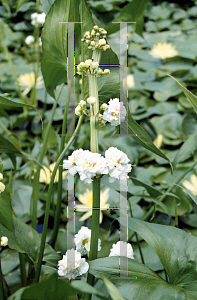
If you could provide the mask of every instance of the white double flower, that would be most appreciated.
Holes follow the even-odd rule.
[[[115,179],[122,180],[129,178],[127,175],[131,170],[131,164],[128,164],[129,160],[126,154],[114,147],[110,147],[109,149],[105,151],[105,157],[101,156],[101,154],[97,153],[93,153],[88,150],[79,149],[74,151],[71,156],[68,157],[68,160],[63,160],[63,168],[68,170],[68,171],[73,177],[77,172],[79,175],[81,180],[85,182],[90,184],[95,176],[99,176],[100,177],[105,174],[109,174],[110,178],[109,179],[110,183],[115,181]]]
[[[67,277],[69,280],[74,279],[76,278],[74,277],[80,276],[88,271],[89,267],[88,263],[86,262],[85,258],[81,258],[81,254],[76,250],[72,249],[67,251],[65,255],[64,254],[62,260],[59,260],[58,263],[58,275],[61,276]],[[73,256],[75,257],[75,261],[69,260],[69,256]]]
[[[127,113],[127,112],[123,104],[123,102],[119,102],[119,99],[117,98],[113,98],[115,99],[109,99],[111,100],[107,103],[109,104],[107,108],[104,112],[103,115],[103,119],[111,123],[111,125],[115,126],[119,125],[123,120],[124,122],[125,117]]]

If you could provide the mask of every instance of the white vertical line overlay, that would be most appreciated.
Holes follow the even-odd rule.
[[[123,104],[126,110],[127,110],[127,88],[128,90],[127,83],[125,87],[123,87],[123,81],[126,77],[126,83],[127,81],[127,23],[121,22],[123,23],[120,23],[120,52],[119,58],[120,70],[119,74],[120,78],[120,101],[124,103]],[[127,114],[124,121],[120,123],[120,132],[119,130],[120,135],[128,135],[128,114]],[[126,133],[125,130],[124,128],[126,124]]]
[[[127,23],[120,23],[120,55],[119,59],[120,67],[120,101],[122,101],[124,106],[127,111],[127,98],[125,95],[125,89],[126,91],[126,96],[127,94],[127,85],[126,83],[126,87],[122,88],[123,86],[123,79],[128,77],[127,76]],[[121,180],[120,183],[120,241],[127,242],[127,180]],[[120,248],[120,261],[119,259],[120,265],[119,264],[120,272],[120,277],[123,276],[128,276],[128,259],[126,260],[122,258],[124,257],[122,256],[127,257],[127,245],[125,242]],[[120,125],[120,135],[127,135],[128,133],[128,114],[127,114],[124,122],[126,123],[126,133],[124,128],[122,122]]]
[[[75,205],[74,186],[74,176],[73,176],[68,173],[67,177],[67,181],[68,199],[67,220],[67,250],[70,249],[74,248],[75,249],[74,237],[75,231],[75,224],[74,211]],[[71,253],[68,252],[67,255],[67,265],[75,266],[75,252]]]
[[[127,179],[125,180],[121,180],[120,183],[120,228],[120,241],[126,242],[126,243],[123,243],[120,248],[120,266],[119,264],[120,272],[120,277],[123,276],[128,276],[128,258],[127,260],[123,259],[123,255],[125,257],[127,257],[127,219],[128,212],[127,205]]]
[[[69,105],[68,105],[72,113],[72,118],[69,125],[67,122],[67,127],[68,129],[67,134],[68,136],[72,136],[74,132],[75,128],[75,104],[74,77],[74,70],[75,66],[74,55],[74,23],[70,22],[68,22],[68,82],[71,82],[71,86],[70,101]]]

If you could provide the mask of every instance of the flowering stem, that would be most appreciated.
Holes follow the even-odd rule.
[[[93,192],[93,196],[92,215],[91,236],[90,250],[89,257],[89,261],[96,259],[97,259],[98,244],[99,228],[100,205],[100,178],[95,178],[92,183]],[[94,280],[94,276],[88,273],[87,282],[89,284],[93,286]],[[91,295],[87,295],[87,299],[90,299]]]
[[[47,232],[48,222],[50,210],[51,196],[54,180],[58,167],[64,156],[66,152],[69,148],[73,141],[74,141],[75,137],[79,130],[83,119],[83,117],[82,115],[79,119],[77,126],[75,130],[75,131],[67,144],[67,145],[60,155],[56,163],[53,171],[51,176],[51,180],[49,185],[46,203],[45,213],[43,229],[41,240],[40,249],[38,259],[38,263],[36,268],[35,277],[35,282],[38,282],[39,280],[41,270],[43,254],[44,252],[46,238]]]
[[[37,223],[37,207],[39,191],[39,183],[40,169],[41,169],[40,165],[37,165],[37,169],[35,175],[34,174],[33,189],[33,195],[32,193],[33,199],[33,206],[31,219],[32,223],[32,229],[33,227],[36,231]],[[39,163],[42,164],[43,159],[46,152],[47,147],[46,147],[48,140],[49,130],[50,130],[53,119],[57,105],[61,92],[63,88],[64,84],[62,84],[60,89],[56,100],[53,106],[51,114],[49,121],[47,125],[46,132],[44,138],[42,147],[39,159]]]
[[[167,190],[165,194],[160,198],[160,201],[163,202],[166,197],[167,197],[168,193],[172,191],[175,185],[177,184],[196,166],[197,162],[197,161],[193,163],[191,167],[184,172]],[[151,216],[154,210],[154,206],[152,206],[146,214],[142,220],[145,221]],[[130,234],[128,241],[131,240],[135,233],[133,230]]]

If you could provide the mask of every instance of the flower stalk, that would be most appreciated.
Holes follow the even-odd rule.
[[[92,183],[93,192],[93,196],[92,215],[91,234],[91,239],[89,257],[89,261],[96,259],[97,259],[98,244],[99,228],[100,205],[100,178],[95,178]],[[93,286],[94,284],[94,276],[88,272],[87,283]],[[87,300],[91,299],[91,295],[87,293],[84,299]]]

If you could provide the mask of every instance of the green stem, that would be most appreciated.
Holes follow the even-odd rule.
[[[51,180],[49,185],[47,197],[45,212],[44,222],[42,235],[41,240],[40,249],[38,259],[38,263],[36,269],[35,278],[35,282],[38,282],[39,280],[41,270],[43,254],[44,252],[46,238],[47,232],[48,222],[50,210],[51,196],[54,180],[58,167],[64,156],[66,152],[69,148],[70,146],[73,142],[75,138],[75,136],[78,132],[80,128],[83,118],[83,116],[82,115],[79,119],[77,126],[73,135],[70,139],[66,146],[60,155],[56,163],[53,171],[51,176]]]
[[[100,206],[100,178],[95,178],[92,183],[93,192],[93,196],[92,215],[91,234],[91,240],[89,257],[89,261],[96,259],[97,259],[98,246],[99,226]],[[94,282],[94,276],[88,272],[87,283],[93,286]],[[91,299],[91,295],[86,295],[87,300],[88,299]]]
[[[36,231],[37,223],[37,207],[39,191],[39,183],[40,169],[41,169],[40,165],[37,165],[37,169],[35,175],[34,174],[33,189],[33,206],[31,219],[32,221],[32,229],[33,227]],[[64,83],[63,82],[60,89],[56,100],[53,106],[51,114],[46,130],[45,134],[41,151],[39,159],[39,163],[42,164],[43,159],[46,152],[48,139],[49,131],[51,127],[53,119],[58,102],[60,96],[64,85]]]
[[[142,263],[145,264],[143,255],[139,241],[137,233],[135,231],[135,235],[137,242],[138,248],[139,250]],[[132,218],[133,216],[132,211],[131,204],[130,200],[128,198],[128,201],[130,209],[130,214]]]
[[[61,209],[62,195],[62,171],[63,169],[61,165],[63,164],[63,159],[60,163],[59,171],[59,175],[58,188],[57,202],[54,220],[54,224],[52,236],[50,241],[50,245],[53,247],[54,247],[57,237],[59,228],[60,220]],[[62,127],[62,132],[60,148],[60,154],[63,151],[65,142],[65,137],[67,121],[67,116],[68,106],[70,101],[71,91],[71,85],[72,81],[70,80],[68,80],[68,99],[66,102],[66,106],[65,106],[63,122]]]
[[[167,189],[166,194],[162,195],[160,199],[160,200],[162,203],[167,196],[168,196],[167,193],[171,192],[176,184],[177,184],[196,166],[197,162],[197,160],[192,166],[179,177],[175,182],[175,183],[171,184],[173,185]],[[149,219],[152,214],[154,210],[154,206],[152,206],[146,214],[142,220],[145,221],[148,219]],[[134,235],[136,233],[133,231],[132,230],[129,236],[129,239],[128,240],[130,241]]]
[[[19,253],[20,266],[21,278],[21,286],[23,287],[25,286],[27,282],[26,269],[25,262],[25,258],[23,253]]]

